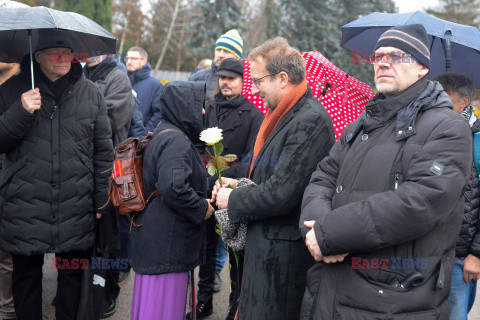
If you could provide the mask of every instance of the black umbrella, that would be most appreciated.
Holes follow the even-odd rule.
[[[114,37],[102,27],[90,19],[78,13],[58,11],[47,7],[40,6],[36,7],[0,8],[0,62],[19,62],[26,54],[30,54],[32,73],[32,89],[33,87],[33,71],[32,48],[35,48],[40,38],[44,41],[46,36],[55,39],[61,35],[63,37],[67,36],[72,43],[75,58],[84,58],[90,56],[96,56],[106,54],[112,54],[116,52],[116,38]]]

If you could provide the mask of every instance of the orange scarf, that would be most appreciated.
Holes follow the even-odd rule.
[[[258,133],[257,138],[255,142],[252,160],[249,172],[249,178],[251,175],[255,161],[263,146],[265,142],[276,126],[280,121],[295,105],[302,96],[306,93],[307,89],[307,82],[305,78],[302,83],[301,83],[291,91],[284,96],[278,105],[273,112],[269,109],[261,126]]]

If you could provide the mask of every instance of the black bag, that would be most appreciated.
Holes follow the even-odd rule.
[[[92,269],[92,262],[90,259],[88,268],[83,271],[83,274],[77,320],[95,320],[100,319],[106,309],[107,309],[111,302],[107,281],[107,269],[98,268]],[[105,236],[103,219],[96,219],[95,224],[95,242],[92,251],[92,258],[97,259],[109,259],[109,254],[108,245]]]

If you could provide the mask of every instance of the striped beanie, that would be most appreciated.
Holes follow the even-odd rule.
[[[236,29],[232,29],[227,32],[219,38],[216,42],[215,50],[219,49],[223,49],[232,53],[239,59],[243,58],[243,41],[239,33]]]
[[[395,47],[409,54],[417,60],[421,64],[430,69],[430,54],[428,37],[424,26],[420,24],[412,24],[392,28],[384,32],[380,37],[376,45],[375,50],[376,50],[380,47]]]

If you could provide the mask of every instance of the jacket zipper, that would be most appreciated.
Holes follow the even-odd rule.
[[[50,118],[52,121],[55,117],[55,113],[57,108],[57,105],[54,105],[54,107],[53,111],[50,116]]]
[[[394,190],[397,190],[399,186],[399,182],[400,178],[398,173],[396,173],[394,177]]]

